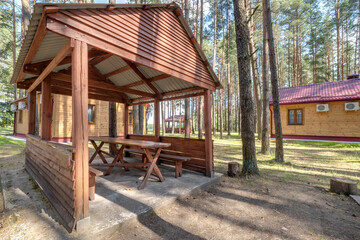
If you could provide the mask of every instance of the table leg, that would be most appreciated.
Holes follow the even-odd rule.
[[[95,149],[95,151],[91,158],[90,157],[89,164],[92,163],[92,162],[96,156],[97,155],[99,155],[101,159],[104,162],[102,163],[107,163],[106,159],[105,158],[100,151],[102,147],[104,144],[104,142],[101,142],[99,146],[97,146],[96,142],[92,140],[91,141],[91,142],[93,146]]]
[[[119,161],[122,163],[126,163],[125,162],[122,155],[124,151],[125,145],[122,145],[119,151],[112,143],[111,146],[116,154],[116,156],[111,164],[114,165]],[[114,167],[115,166],[110,166],[105,174],[106,175],[110,175],[111,172]],[[129,168],[124,166],[124,169],[127,171],[129,171]]]
[[[146,173],[142,182],[138,188],[140,190],[144,188],[148,179],[150,176],[153,170],[154,170],[157,176],[160,180],[162,182],[165,180],[161,173],[156,164],[156,162],[159,157],[161,150],[161,148],[160,148],[156,150],[156,153],[153,158],[152,155],[149,149],[144,149],[144,151],[146,155],[148,160],[151,164],[148,169]]]

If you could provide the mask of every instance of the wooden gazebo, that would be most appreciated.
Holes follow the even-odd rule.
[[[79,228],[89,222],[89,169],[88,138],[88,98],[122,103],[125,105],[124,128],[126,138],[152,140],[171,143],[170,151],[192,157],[183,167],[195,171],[201,172],[208,176],[213,176],[213,156],[211,130],[211,94],[220,85],[218,80],[184,18],[178,5],[172,4],[137,5],[73,4],[35,4],[32,19],[20,52],[11,83],[16,83],[18,88],[28,90],[29,130],[27,137],[25,166],[32,177],[37,181],[50,201],[64,221],[66,228],[70,231],[75,227]],[[204,96],[205,140],[185,139],[160,136],[160,101],[187,98],[197,96]],[[51,94],[60,94],[72,96],[72,146],[50,143],[51,115]],[[140,136],[128,135],[128,106],[153,102],[155,110],[155,136]],[[36,92],[41,92],[41,115],[40,138],[35,136],[35,116]]]
[[[172,131],[172,124],[174,124],[174,133],[184,133],[185,131],[185,115],[175,115],[174,118],[171,116],[165,119],[165,129],[166,133],[171,133]],[[191,124],[190,125],[190,132],[191,130]],[[190,121],[191,122],[191,118]]]

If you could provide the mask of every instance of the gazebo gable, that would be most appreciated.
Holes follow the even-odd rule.
[[[27,88],[34,82],[34,76],[39,75],[42,71],[69,40],[71,38],[86,42],[89,46],[89,82],[89,87],[99,82],[107,87],[102,86],[101,90],[109,90],[109,101],[121,91],[122,100],[134,104],[150,102],[155,98],[166,100],[186,97],[203,95],[203,89],[214,91],[220,84],[204,55],[176,4],[143,6],[84,4],[79,5],[69,4],[60,4],[55,6],[50,6],[39,5],[34,11],[39,13],[44,8],[43,14],[38,21],[32,24],[38,26],[36,33],[32,30],[34,35],[30,45],[29,36],[25,41],[17,66],[12,82],[18,82],[19,88]],[[52,71],[52,79],[59,82],[52,92],[65,94],[69,89],[60,88],[67,82],[71,81],[71,56],[67,55]],[[99,94],[95,90],[89,89],[89,94]],[[27,46],[29,46],[25,57],[21,57]],[[112,84],[117,87],[111,89]],[[104,96],[104,100],[108,99]]]

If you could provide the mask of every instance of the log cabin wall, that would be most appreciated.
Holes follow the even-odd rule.
[[[54,102],[53,113],[52,136],[54,141],[61,141],[62,139],[66,140],[71,137],[72,125],[72,99],[70,96],[55,94],[53,96]],[[89,105],[94,105],[94,122],[89,124],[89,136],[109,136],[109,104],[107,101],[103,101],[91,99],[89,99]],[[124,104],[116,103],[117,111],[117,136],[124,136]],[[132,133],[132,126],[133,125],[129,124],[129,132]]]
[[[316,138],[317,137],[328,137],[351,138],[360,138],[360,111],[345,111],[345,102],[359,102],[359,100],[356,101],[340,101],[326,102],[312,103],[280,105],[280,107],[283,135],[294,136],[307,136]],[[288,125],[288,109],[303,109],[303,125]],[[329,112],[317,112],[317,104],[329,104]],[[275,134],[275,131],[272,105],[271,108],[271,117],[272,124],[271,135]]]
[[[205,164],[206,157],[205,144],[205,140],[195,139],[189,139],[173,137],[160,136],[160,141],[163,142],[171,143],[171,146],[162,150],[162,153],[167,154],[182,156],[191,157],[191,160],[183,163],[183,168],[189,170],[206,174],[206,162]],[[145,135],[147,136],[135,135],[128,135],[127,138],[132,139],[141,140],[156,141],[155,136]],[[161,161],[166,164],[173,165],[173,162],[169,161]]]
[[[25,168],[31,176],[38,184],[42,189],[43,192],[58,213],[64,223],[64,225],[70,233],[73,229],[75,224],[75,206],[74,202],[75,196],[75,186],[74,182],[75,178],[74,171],[74,162],[72,158],[73,150],[71,146],[48,142],[32,135],[27,135],[27,139],[25,151]]]

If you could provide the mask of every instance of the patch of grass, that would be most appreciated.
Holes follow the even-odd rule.
[[[12,145],[16,145],[24,147],[26,144],[24,142],[10,139],[6,137],[2,136],[0,136],[0,146],[9,145],[7,144]]]
[[[292,146],[309,147],[313,147],[330,148],[334,148],[338,149],[345,148],[359,148],[360,150],[360,144],[356,143],[346,143],[328,142],[324,142],[306,141],[289,140],[285,140],[284,143],[288,146]]]

